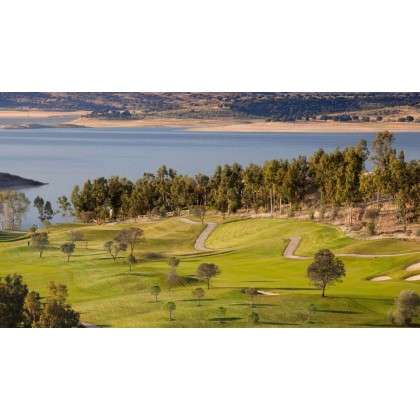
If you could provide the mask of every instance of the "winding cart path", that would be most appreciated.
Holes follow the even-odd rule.
[[[214,231],[217,226],[217,224],[213,222],[209,222],[206,227],[201,233],[197,239],[194,245],[194,249],[198,250],[199,251],[212,251],[212,250],[205,247],[205,243],[208,238],[213,231]],[[201,223],[185,218],[180,218],[179,220],[184,223],[191,224],[196,224],[194,225],[201,224]]]

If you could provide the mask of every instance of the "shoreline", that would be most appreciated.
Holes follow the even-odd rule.
[[[279,122],[266,122],[262,120],[247,120],[229,119],[207,120],[158,118],[154,119],[136,120],[123,121],[91,119],[80,118],[70,122],[72,125],[95,128],[150,128],[155,127],[178,128],[184,129],[188,131],[213,132],[258,132],[281,133],[317,132],[320,133],[347,133],[358,132],[363,133],[372,132],[374,133],[387,130],[391,132],[420,132],[420,123],[379,122],[357,123],[334,122],[328,121],[287,123]]]
[[[249,132],[260,133],[374,133],[387,130],[391,132],[420,132],[420,123],[394,122],[338,122],[330,121],[268,122],[263,119],[229,118],[209,119],[202,119],[151,118],[140,120],[108,120],[81,118],[88,111],[43,111],[27,109],[15,110],[0,110],[0,119],[28,119],[27,123],[14,124],[11,122],[2,126],[3,129],[59,128],[153,128],[157,127],[170,128],[177,128],[189,131],[206,132],[229,132],[244,133]],[[48,124],[48,119],[55,117],[70,117],[65,123],[53,124]],[[45,124],[41,123],[33,124],[31,119],[45,119]]]

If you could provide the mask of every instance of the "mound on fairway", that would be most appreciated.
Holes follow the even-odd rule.
[[[379,277],[375,277],[370,280],[371,281],[382,281],[389,280],[392,278],[388,276],[377,276]]]

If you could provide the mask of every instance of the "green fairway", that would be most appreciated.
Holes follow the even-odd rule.
[[[408,282],[403,279],[418,272],[405,272],[405,267],[420,261],[420,255],[399,256],[378,258],[342,257],[348,272],[342,283],[326,289],[327,298],[321,298],[321,292],[310,285],[306,277],[306,270],[311,260],[296,260],[283,258],[282,254],[291,236],[303,237],[296,251],[296,255],[311,256],[320,249],[329,248],[335,253],[382,254],[416,252],[420,251],[420,242],[387,239],[362,241],[348,238],[335,227],[308,221],[269,219],[248,219],[230,218],[226,220],[211,216],[219,225],[206,242],[206,246],[213,251],[205,253],[193,250],[195,241],[205,226],[183,223],[177,218],[135,224],[144,230],[147,242],[136,247],[135,254],[139,262],[130,274],[126,260],[127,252],[121,253],[115,262],[103,249],[103,244],[114,237],[119,230],[135,225],[125,224],[59,224],[51,227],[49,237],[52,249],[45,252],[42,259],[28,243],[28,237],[4,233],[0,234],[0,275],[17,272],[22,275],[29,287],[45,295],[49,280],[65,283],[69,290],[69,300],[81,314],[81,321],[104,326],[121,327],[239,327],[252,326],[247,319],[249,312],[254,311],[260,315],[260,326],[269,327],[330,327],[391,326],[386,314],[402,289],[413,289],[420,292],[420,282]],[[195,271],[201,262],[216,263],[223,272],[212,281],[210,290],[195,278]],[[88,242],[76,242],[76,251],[69,262],[59,249],[69,230],[81,230]],[[177,256],[181,261],[177,271],[182,284],[168,291],[166,277],[169,256]],[[249,297],[242,291],[250,286],[277,295],[256,295],[254,308],[250,308]],[[195,287],[203,287],[206,293],[199,308],[191,292]],[[170,322],[163,305],[169,301],[175,302],[177,307]],[[307,324],[307,308],[312,302],[318,307],[312,322]],[[157,304],[150,292],[151,285],[160,285],[162,290]],[[224,322],[218,323],[217,309],[220,305],[227,309]],[[371,283],[371,277],[389,275],[392,280]]]

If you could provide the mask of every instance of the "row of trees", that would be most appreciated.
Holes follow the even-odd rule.
[[[66,286],[62,284],[56,284],[51,281],[48,285],[49,294],[43,304],[39,293],[35,291],[29,291],[27,286],[23,281],[21,275],[15,274],[0,278],[0,328],[15,328],[19,327],[34,328],[67,328],[79,326],[79,313],[73,310],[70,304],[67,303],[68,292]]]
[[[372,145],[372,153],[368,148],[366,140],[360,140],[357,145],[327,153],[321,148],[308,159],[304,155],[290,161],[281,159],[267,161],[261,166],[252,163],[244,168],[238,164],[218,166],[211,177],[200,173],[192,177],[180,175],[174,170],[162,166],[156,174],[146,173],[134,183],[126,179],[115,176],[86,181],[82,188],[75,186],[71,198],[77,217],[83,221],[128,218],[144,215],[165,215],[169,212],[179,214],[182,209],[193,209],[204,217],[205,208],[212,208],[225,215],[243,209],[256,212],[263,211],[283,213],[285,203],[291,215],[305,205],[313,208],[318,207],[323,215],[327,207],[333,210],[344,206],[348,208],[348,223],[352,225],[352,210],[355,204],[364,203],[371,204],[379,201],[380,197],[392,200],[396,205],[398,218],[405,224],[419,216],[420,202],[420,163],[416,161],[406,162],[403,151],[398,152],[393,148],[394,136],[387,131],[378,134]],[[370,156],[374,169],[367,173],[365,165]]]

